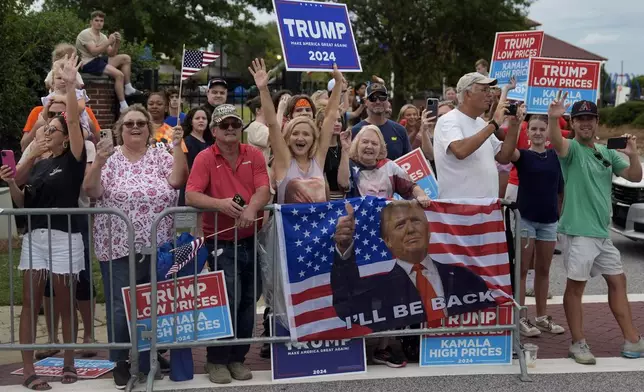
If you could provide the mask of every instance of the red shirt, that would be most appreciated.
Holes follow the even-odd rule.
[[[520,129],[517,142],[516,149],[529,149],[531,145],[528,135],[527,130],[528,123],[524,121],[521,125],[521,129]],[[513,166],[510,173],[508,181],[508,184],[519,185],[519,181],[517,169]],[[562,137],[566,138],[570,135],[570,131],[561,128]],[[548,139],[546,142],[546,148],[549,149],[553,147]],[[562,118],[560,118],[560,128],[562,124],[561,120],[566,121]]]
[[[250,203],[251,198],[261,186],[269,187],[269,178],[267,172],[265,159],[259,149],[245,144],[240,144],[238,157],[234,169],[230,165],[228,161],[224,158],[216,143],[213,146],[199,153],[196,157],[190,173],[185,192],[198,192],[217,199],[233,198],[237,193],[242,197],[246,204]],[[235,219],[222,213],[218,213],[217,227],[214,227],[214,213],[203,213],[203,224],[204,234],[209,235],[235,226]],[[252,225],[248,228],[238,230],[238,240],[254,236],[254,226]],[[228,230],[218,235],[219,240],[233,241],[235,237],[235,230]],[[258,219],[264,212],[260,210],[257,214]],[[258,223],[258,231],[261,226],[261,219]]]

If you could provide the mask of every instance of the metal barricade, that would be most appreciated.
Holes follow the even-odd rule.
[[[202,213],[214,213],[214,225],[216,229],[218,216],[216,210],[199,210],[188,207],[176,207],[167,209],[158,215],[152,226],[151,235],[151,243],[152,258],[150,278],[151,278],[151,311],[150,315],[152,330],[141,332],[142,339],[150,340],[150,370],[146,388],[148,392],[153,392],[154,380],[159,378],[160,371],[157,356],[159,350],[185,348],[252,344],[261,343],[285,343],[290,341],[290,337],[256,336],[256,322],[253,323],[251,338],[237,338],[237,306],[231,308],[234,334],[233,339],[226,339],[203,341],[177,341],[177,324],[173,322],[173,342],[165,344],[157,343],[157,271],[156,263],[157,255],[157,232],[158,224],[164,219],[175,214]],[[441,327],[384,331],[372,333],[365,336],[369,338],[403,336],[419,336],[431,334],[453,333],[497,333],[509,331],[513,332],[513,348],[518,358],[520,369],[520,380],[531,381],[528,375],[525,357],[520,340],[520,313],[527,308],[519,305],[519,295],[521,264],[521,240],[518,234],[514,239],[515,256],[514,269],[514,300],[511,306],[514,311],[513,324],[503,325],[499,323],[499,307],[496,308],[496,325],[485,325],[467,326],[463,325],[463,315],[460,315],[460,327],[446,327],[444,318]],[[255,299],[257,299],[258,277],[257,220],[254,224],[254,246],[253,253],[254,273],[253,286]],[[516,204],[503,200],[501,204],[510,209],[514,215],[515,234],[520,232],[520,217]],[[175,274],[173,302],[174,320],[177,319],[177,279]],[[237,276],[237,229],[234,229],[234,275]],[[200,270],[197,270],[197,263],[194,263],[193,292],[196,296]],[[196,300],[193,309],[193,331],[197,332],[197,309]],[[218,239],[216,235],[212,240],[214,250],[218,249]],[[214,261],[214,270],[217,270],[217,251],[212,254]],[[234,285],[235,297],[239,295],[236,278]],[[239,299],[229,297],[229,303],[237,304]],[[273,280],[278,280],[277,271],[274,267]],[[265,211],[274,211],[274,206],[266,206]],[[272,330],[275,331],[275,317],[272,317]],[[176,236],[169,241],[174,241],[172,248],[176,248]],[[173,233],[177,233],[176,218]],[[480,321],[482,311],[477,312]]]
[[[65,234],[69,259],[69,271],[73,272],[72,238],[76,233],[72,233],[72,219],[82,218],[88,223],[74,223],[83,226],[81,233],[87,230],[88,248],[84,246],[84,257],[89,257],[89,285],[91,325],[84,325],[84,329],[91,328],[91,340],[95,342],[94,319],[95,321],[93,267],[94,249],[92,217],[98,215],[109,215],[107,231],[110,239],[108,247],[109,260],[113,260],[112,237],[112,222],[114,218],[123,220],[127,231],[127,241],[129,249],[134,250],[134,228],[128,216],[120,210],[112,208],[77,208],[31,209],[22,208],[0,210],[0,216],[11,218],[17,216],[26,216],[27,228],[22,240],[28,240],[27,255],[21,255],[23,260],[27,257],[29,265],[24,274],[34,274],[34,256],[47,257],[48,267],[35,272],[44,276],[35,278],[44,280],[48,277],[50,281],[49,296],[49,306],[54,310],[54,278],[61,279],[52,272],[54,251],[52,248],[57,245],[52,239],[52,234],[58,237]],[[32,312],[30,319],[30,331],[33,343],[16,343],[14,319],[16,297],[13,255],[13,242],[17,233],[13,233],[12,219],[5,219],[8,223],[8,271],[10,303],[10,342],[0,342],[0,350],[21,350],[25,351],[42,350],[111,350],[118,349],[131,351],[130,360],[132,376],[125,390],[131,391],[137,379],[139,367],[138,354],[135,345],[137,341],[137,328],[132,328],[130,332],[130,343],[76,343],[35,343],[37,318],[39,309],[35,309],[34,301],[41,301],[34,297],[33,275],[30,275],[28,295]],[[130,250],[128,258],[130,294],[131,298],[130,318],[136,321],[136,265],[134,252]],[[42,247],[42,243],[34,243],[31,236],[46,235],[48,252],[45,256],[35,254],[34,245]],[[66,232],[58,230],[52,233],[52,216],[62,216],[67,218]],[[68,284],[70,298],[69,309],[73,321],[76,316],[76,298],[74,289],[76,285]],[[115,342],[114,313],[114,292],[110,289],[111,297],[104,300],[111,302],[112,312],[110,316],[112,336],[107,339]],[[32,221],[34,217],[41,219],[46,216],[47,226],[32,230]],[[71,321],[71,340],[76,340],[75,322]],[[54,311],[51,311],[49,317],[51,328],[55,330]],[[113,282],[112,262],[109,262],[109,282]],[[63,337],[65,329],[70,327],[63,325]],[[33,233],[39,229],[42,233]]]

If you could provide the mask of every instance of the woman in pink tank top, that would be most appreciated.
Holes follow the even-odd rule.
[[[336,82],[329,99],[326,115],[320,130],[310,118],[303,116],[297,117],[289,121],[282,135],[280,124],[277,120],[268,85],[268,77],[263,59],[256,60],[249,69],[260,92],[261,104],[265,111],[264,115],[269,131],[269,140],[274,156],[272,166],[273,178],[277,186],[277,200],[278,204],[293,203],[309,203],[324,202],[328,200],[327,189],[323,169],[339,107],[343,78],[341,73],[335,65],[333,75]]]

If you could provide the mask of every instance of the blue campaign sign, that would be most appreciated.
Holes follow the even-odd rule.
[[[364,339],[354,339],[332,340],[301,342],[277,343],[271,345],[271,363],[273,380],[292,379],[297,379],[351,373],[366,373],[366,357]],[[278,323],[276,323],[276,336],[290,336],[289,331]]]
[[[223,271],[217,271],[198,276],[197,287],[197,292],[195,296],[193,276],[189,276],[177,279],[177,285],[176,316],[175,313],[175,287],[173,279],[157,283],[157,343],[164,343],[211,340],[233,336],[232,324]],[[150,303],[151,291],[150,284],[143,284],[136,287],[137,299],[137,316],[136,325],[139,331],[138,336],[138,351],[146,351],[150,349],[150,341],[141,338],[141,331],[151,331],[151,312]],[[123,288],[123,295],[129,327],[131,328],[130,311],[129,288]],[[198,304],[195,321],[194,303]]]
[[[432,335],[422,336],[420,344],[420,366],[463,366],[472,365],[511,364],[512,358],[512,333],[508,331],[487,333],[463,333]],[[497,313],[495,309],[484,310],[479,313],[466,313],[465,315],[448,317],[446,326],[457,327],[462,317],[463,325],[498,325],[510,325],[513,321],[511,306],[500,306],[498,314],[499,318],[497,321]]]
[[[361,65],[346,5],[331,3],[279,0],[273,0],[286,67],[287,71],[331,71],[335,62],[341,72],[362,72]]]

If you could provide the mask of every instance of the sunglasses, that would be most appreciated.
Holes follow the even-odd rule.
[[[53,117],[64,116],[64,112],[58,112],[48,111],[47,114],[47,118],[50,119],[55,118]]]
[[[241,128],[243,125],[242,121],[238,120],[239,119],[236,119],[232,120],[224,120],[219,123],[218,126],[220,129],[225,130],[229,129],[231,127],[235,129]]]
[[[372,95],[368,97],[368,99],[370,102],[374,102],[378,101],[383,102],[387,101],[388,97],[385,95]]]
[[[123,125],[125,128],[132,129],[136,126],[136,128],[142,128],[148,125],[148,122],[143,120],[139,120],[135,121],[127,121],[123,123]]]
[[[47,134],[53,134],[58,131],[64,134],[66,133],[64,131],[59,129],[52,125],[49,125],[44,128],[44,133]]]
[[[605,159],[602,154],[598,151],[594,151],[593,155],[594,153],[595,158],[602,162],[603,166],[607,168],[611,167],[611,162]]]

